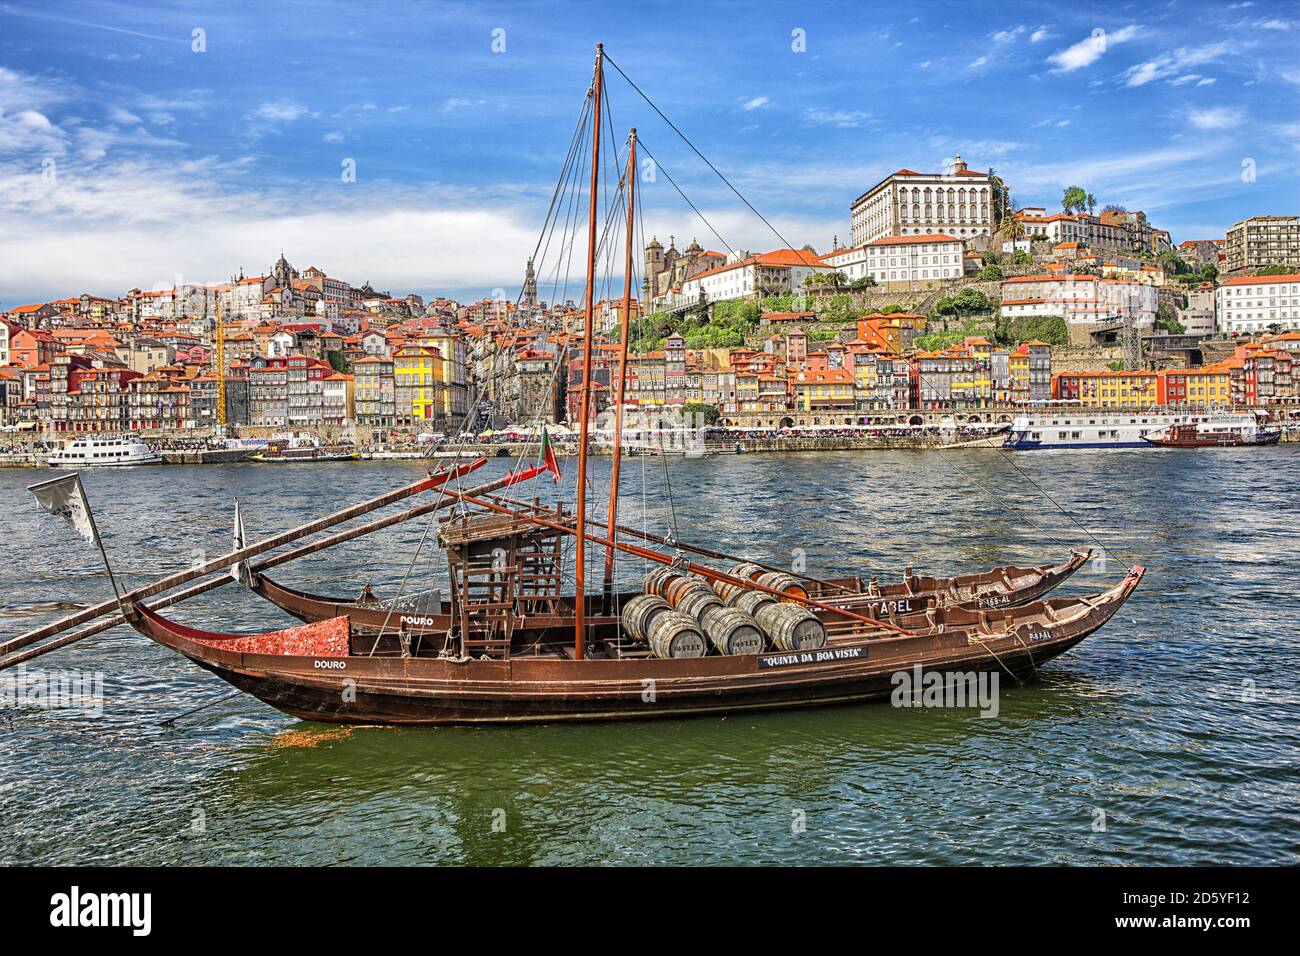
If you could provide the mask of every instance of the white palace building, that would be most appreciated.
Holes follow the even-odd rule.
[[[851,208],[851,245],[861,248],[877,239],[891,236],[944,235],[957,238],[964,243],[976,237],[991,235],[993,228],[993,186],[989,173],[970,170],[958,155],[944,173],[922,173],[904,168],[887,177],[855,200]]]

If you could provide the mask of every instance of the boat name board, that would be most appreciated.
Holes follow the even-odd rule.
[[[347,665],[346,661],[338,659],[313,659],[313,666],[315,669],[330,670],[341,670],[346,669]]]
[[[910,598],[889,600],[867,604],[867,613],[872,616],[892,616],[900,614],[910,613],[914,611]]]
[[[761,655],[756,659],[760,668],[774,668],[798,665],[832,662],[867,658],[867,649],[864,645],[855,647],[823,648],[814,650],[775,654]]]
[[[425,616],[413,616],[403,615],[399,617],[399,625],[410,625],[422,628],[431,628],[436,626],[436,622],[434,618]]]

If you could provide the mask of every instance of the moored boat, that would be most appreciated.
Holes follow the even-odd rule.
[[[46,461],[49,466],[59,468],[115,467],[143,465],[155,465],[164,463],[163,455],[149,446],[138,437],[89,436],[76,439],[52,454]]]
[[[393,657],[357,653],[348,615],[261,635],[226,635],[184,626],[138,604],[132,624],[143,633],[281,711],[306,720],[349,723],[480,724],[671,717],[836,704],[887,698],[897,685],[895,674],[914,670],[945,675],[998,673],[1021,681],[1101,627],[1136,589],[1144,570],[1136,567],[1108,591],[1087,597],[1050,599],[996,612],[962,609],[938,611],[931,627],[901,635],[866,627],[832,636],[821,649],[691,657],[622,657],[600,652],[577,660],[564,644],[538,644],[531,652],[506,659],[480,659],[465,654]]]
[[[1155,433],[1142,436],[1147,443],[1156,447],[1177,448],[1234,447],[1275,445],[1279,443],[1282,433],[1280,428],[1269,428],[1252,416],[1235,416],[1231,418],[1217,419],[1174,425]]]
[[[1243,413],[1233,414],[1209,411],[1166,412],[1151,410],[1117,412],[1100,409],[1077,408],[1069,410],[1035,412],[1017,417],[1002,447],[1011,450],[1028,450],[1134,448],[1144,448],[1152,444],[1147,437],[1159,435],[1176,426],[1199,426],[1215,422],[1231,427],[1253,426],[1255,420],[1253,415]]]

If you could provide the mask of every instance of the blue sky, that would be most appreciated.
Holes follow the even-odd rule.
[[[957,152],[975,168],[996,167],[1019,205],[1058,206],[1063,186],[1077,183],[1109,202],[1140,209],[1181,239],[1221,237],[1227,224],[1251,214],[1300,214],[1300,8],[1294,3],[836,3],[799,5],[787,3],[359,3],[0,3],[0,305],[86,292],[115,295],[183,280],[221,281],[238,269],[261,273],[283,249],[299,268],[315,264],[354,283],[468,299],[504,287],[512,298],[538,233],[584,93],[597,40],[792,242],[822,249],[847,236],[850,201],[898,167],[933,170]],[[610,70],[610,108],[620,133],[631,125],[732,247],[760,250],[778,243]],[[661,176],[643,186],[647,231],[719,246]],[[347,160],[355,162],[356,182],[341,180]]]

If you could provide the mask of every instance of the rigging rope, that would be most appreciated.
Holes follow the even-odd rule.
[[[633,89],[650,107],[706,165],[768,228],[787,249],[793,249],[792,245],[780,232],[695,145],[691,140],[621,68],[606,52],[604,57]],[[1007,451],[1002,448],[1002,453],[1017,472],[1063,515],[1105,553],[1113,555],[1128,572],[1133,568],[1122,554],[1108,547],[1016,463],[1011,460]],[[721,241],[721,237],[689,199],[665,169],[665,174],[676,190]],[[663,170],[662,164],[655,160],[657,166]],[[923,383],[925,376],[918,376]],[[647,155],[653,156],[647,148]],[[810,258],[809,265],[814,265]]]

